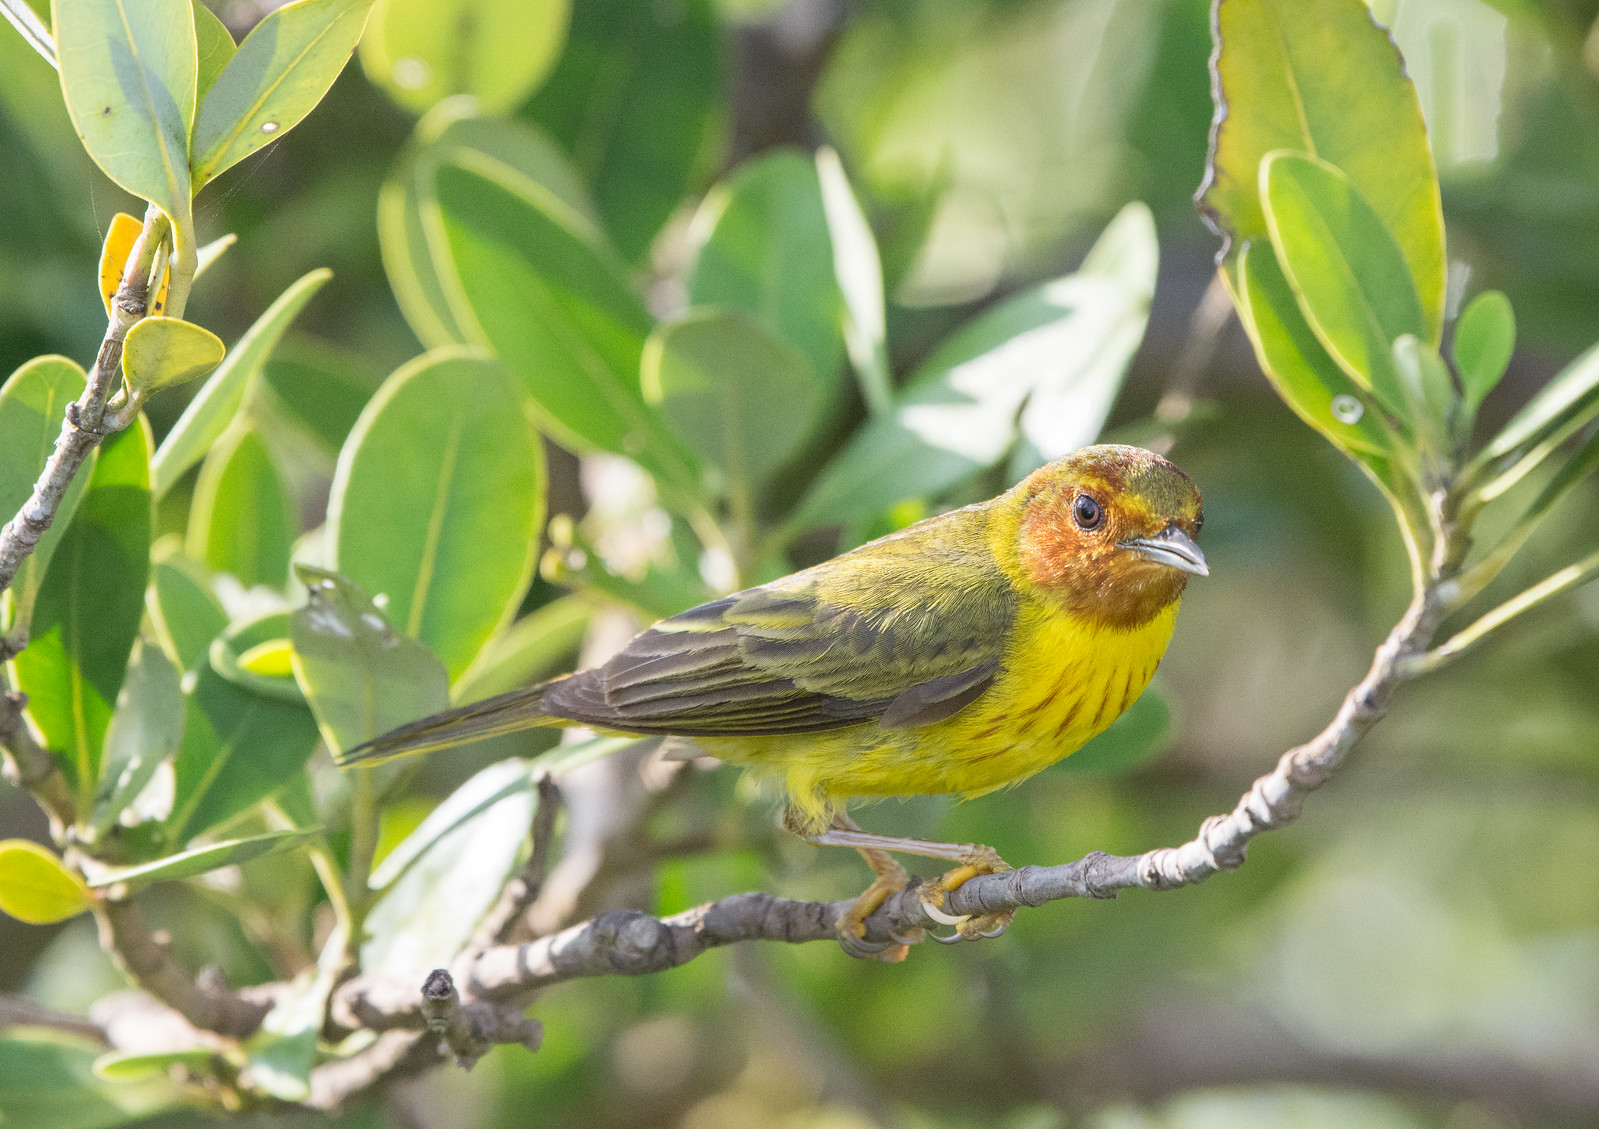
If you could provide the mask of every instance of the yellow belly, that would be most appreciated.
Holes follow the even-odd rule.
[[[1175,602],[1147,623],[1130,631],[1093,627],[1040,604],[1023,607],[1001,675],[985,694],[950,719],[919,729],[892,729],[863,725],[811,734],[754,738],[699,738],[698,743],[708,753],[781,778],[792,803],[815,822],[824,824],[834,803],[853,797],[954,793],[978,795],[1018,781],[1070,755],[1124,712],[1147,686],[1171,638],[1177,611]]]

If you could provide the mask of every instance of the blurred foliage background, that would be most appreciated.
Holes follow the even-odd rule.
[[[1501,642],[1409,691],[1300,825],[1260,841],[1243,871],[1195,890],[1024,912],[1001,943],[917,950],[898,967],[849,961],[832,946],[736,946],[661,976],[567,984],[539,1001],[548,1041],[538,1054],[499,1047],[472,1074],[440,1070],[410,1087],[404,1107],[352,1113],[346,1124],[833,1129],[861,1127],[1494,1129],[1594,1125],[1599,1111],[1599,589],[1587,588],[1512,629]],[[1217,242],[1193,212],[1210,117],[1206,0],[577,0],[566,44],[543,78],[495,107],[540,130],[575,168],[600,222],[660,317],[683,308],[693,219],[705,192],[742,161],[780,146],[836,146],[883,251],[891,372],[904,377],[954,328],[1011,294],[1069,271],[1124,203],[1141,199],[1154,213],[1161,253],[1149,329],[1103,434],[1142,442],[1172,433],[1171,455],[1205,490],[1211,579],[1192,587],[1159,686],[1174,717],[1165,749],[1131,768],[1064,763],[1014,790],[966,804],[920,799],[872,811],[873,830],[993,844],[1013,862],[1062,862],[1096,848],[1125,854],[1187,838],[1203,814],[1226,809],[1282,749],[1319,729],[1409,595],[1404,555],[1377,491],[1271,394],[1235,321],[1209,337],[1203,308]],[[1521,328],[1512,371],[1482,412],[1488,429],[1594,338],[1599,286],[1599,5],[1589,0],[1373,0],[1374,14],[1392,26],[1422,98],[1442,179],[1452,258],[1513,299]],[[198,201],[198,238],[240,237],[194,294],[188,316],[232,342],[296,277],[323,265],[334,275],[267,368],[262,429],[304,529],[320,523],[340,442],[380,380],[424,347],[396,303],[378,244],[379,192],[413,137],[406,90],[364,47],[314,115]],[[0,373],[46,351],[88,359],[105,328],[93,268],[111,214],[140,209],[93,167],[73,136],[53,74],[10,29],[0,28]],[[770,805],[723,772],[696,775],[665,817],[675,827],[710,829],[731,848],[669,860],[636,899],[663,913],[746,888],[821,899],[853,895],[865,880],[855,857],[788,841],[773,830]],[[0,918],[0,985],[74,1012],[119,983],[85,919],[42,930]],[[175,923],[189,965],[220,964],[240,983],[268,975],[222,895],[165,886],[149,899],[156,924]],[[653,535],[640,480],[604,461],[585,468],[551,450],[551,512],[613,507],[611,529]],[[1547,574],[1599,520],[1599,492],[1590,481],[1513,567],[1507,584]],[[426,766],[422,793],[441,797],[494,754],[490,750]],[[0,789],[0,835],[42,835],[30,801]],[[238,37],[270,8],[266,0],[227,0],[214,8]],[[194,476],[166,495],[157,532],[183,528]],[[151,404],[158,438],[184,408],[181,393]],[[1199,403],[1168,428],[1153,413],[1187,397]],[[523,607],[537,609],[559,590],[539,579]],[[199,1115],[164,1112],[143,1125],[190,1126]],[[799,542],[796,564],[837,547]]]

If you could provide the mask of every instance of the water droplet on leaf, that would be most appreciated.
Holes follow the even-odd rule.
[[[280,125],[274,121],[268,121],[261,124],[260,131],[264,134],[271,134],[276,132]]]
[[[1359,399],[1352,395],[1342,394],[1333,398],[1330,405],[1332,414],[1338,421],[1347,425],[1357,424],[1364,414],[1364,406]]]
[[[401,87],[408,90],[416,90],[426,85],[430,78],[430,69],[426,61],[413,57],[404,57],[395,62],[393,72],[394,81]]]

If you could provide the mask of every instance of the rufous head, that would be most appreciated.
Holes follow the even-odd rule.
[[[1026,582],[1063,603],[1068,611],[1103,626],[1128,629],[1145,623],[1181,597],[1190,575],[1208,576],[1208,565],[1196,542],[1203,520],[1201,494],[1187,475],[1169,461],[1149,451],[1124,444],[1085,447],[1036,471],[1011,491],[1021,502],[1016,561]]]

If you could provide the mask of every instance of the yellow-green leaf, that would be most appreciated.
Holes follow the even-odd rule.
[[[112,314],[112,301],[121,284],[128,257],[143,228],[142,221],[127,213],[118,213],[112,217],[103,245],[99,266],[100,290],[108,319]],[[164,310],[170,279],[170,274],[164,274],[154,300],[148,303],[148,313],[159,314]]]
[[[64,920],[88,909],[92,903],[92,898],[81,878],[67,869],[54,853],[28,840],[13,839],[0,842],[0,910],[28,924],[48,924]]]
[[[197,99],[203,102],[208,92],[238,50],[231,33],[218,17],[200,0],[192,0],[198,52]]]
[[[216,335],[200,326],[177,318],[154,316],[139,320],[127,334],[122,357],[123,376],[130,388],[145,395],[208,375],[225,357],[225,347]]]

